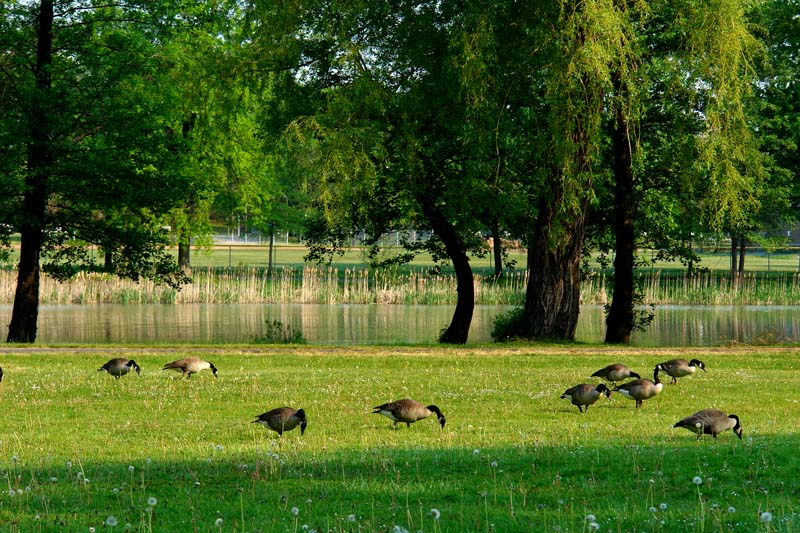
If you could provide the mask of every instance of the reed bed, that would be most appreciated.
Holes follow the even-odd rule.
[[[197,268],[191,273],[192,282],[178,290],[145,279],[135,282],[100,273],[81,273],[63,283],[44,275],[41,282],[40,299],[42,304],[152,303],[169,304],[196,303],[284,303],[450,305],[456,302],[456,280],[452,274],[435,273],[424,269],[405,271],[398,269],[371,270],[367,269],[306,266],[302,268],[282,268],[268,275],[263,267],[215,267]],[[637,280],[645,305],[800,305],[800,273],[747,273],[734,288],[729,277],[716,271],[692,275],[647,271],[638,274]],[[523,304],[527,278],[526,272],[514,271],[497,279],[487,276],[475,276],[476,305],[519,305]],[[613,288],[613,278],[605,272],[593,271],[588,273],[581,286],[581,303],[605,305],[610,301]],[[0,270],[0,303],[12,304],[16,280],[16,271]]]

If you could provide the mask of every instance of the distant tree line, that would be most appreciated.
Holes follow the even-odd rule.
[[[423,250],[454,267],[459,300],[441,342],[459,344],[467,341],[474,304],[472,255],[485,253],[489,239],[497,277],[504,271],[504,246],[516,241],[526,248],[529,279],[524,306],[503,319],[507,337],[573,339],[577,323],[582,261],[591,250],[614,256],[614,289],[608,312],[606,342],[627,343],[633,330],[647,320],[637,315],[634,269],[654,259],[696,261],[691,246],[695,235],[728,235],[731,243],[731,276],[738,279],[747,241],[775,242],[770,232],[795,222],[797,199],[800,21],[795,0],[627,0],[335,2],[312,0],[276,2],[141,0],[105,4],[83,0],[4,1],[0,9],[0,238],[7,248],[12,234],[20,234],[19,278],[7,341],[32,343],[36,337],[40,272],[64,278],[81,269],[103,270],[134,279],[145,276],[178,286],[187,281],[191,244],[210,244],[211,219],[240,220],[268,235],[278,228],[305,236],[310,260],[327,261],[362,236],[375,266],[407,261]],[[402,240],[403,254],[380,254],[382,234],[430,231],[432,238]],[[104,250],[102,262],[88,252],[90,245]],[[639,255],[638,249],[659,249],[659,256]],[[168,245],[178,246],[177,263],[166,251]]]

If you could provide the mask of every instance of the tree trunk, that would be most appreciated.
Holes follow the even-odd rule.
[[[499,223],[495,219],[491,226],[491,231],[493,243],[492,249],[494,264],[494,277],[499,278],[503,273],[503,266],[502,261],[503,251]]]
[[[543,200],[540,205],[533,234],[529,241],[527,268],[529,273],[523,318],[519,335],[524,338],[537,339],[574,340],[579,313],[580,295],[580,262],[585,232],[585,222],[586,204],[582,205],[580,212],[559,222],[559,228],[555,230],[557,203]],[[552,236],[557,231],[562,239],[555,247],[551,244]]]
[[[634,267],[635,239],[634,224],[635,212],[634,179],[632,165],[632,153],[627,120],[621,108],[617,113],[617,126],[613,134],[614,172],[615,186],[614,190],[615,218],[614,226],[615,238],[614,281],[611,306],[606,321],[607,328],[605,342],[613,344],[628,344],[634,325]]]
[[[744,234],[741,234],[740,239],[739,254],[738,277],[741,278],[745,271],[745,264],[746,238]]]
[[[449,344],[465,344],[467,340],[474,310],[474,280],[465,245],[452,225],[432,200],[425,198],[420,201],[423,212],[432,229],[442,241],[455,270],[457,285],[457,301],[453,316],[450,324],[440,337],[439,342]]]
[[[33,343],[36,339],[38,318],[40,271],[40,255],[43,244],[48,182],[52,157],[50,141],[51,135],[50,113],[47,109],[51,96],[52,30],[54,16],[52,0],[42,0],[37,21],[37,44],[35,73],[36,81],[36,94],[32,103],[30,142],[28,153],[26,185],[23,201],[25,211],[20,229],[21,242],[18,278],[7,341]]]
[[[271,222],[270,226],[270,230],[269,253],[268,264],[267,277],[271,277],[273,268],[273,254],[275,231],[275,222]]]
[[[738,286],[738,281],[739,277],[738,272],[737,250],[738,240],[737,236],[731,233],[731,247],[730,266],[730,270],[731,286],[733,290],[736,290]]]
[[[113,253],[109,250],[104,250],[104,271],[110,273],[114,271]]]
[[[187,271],[191,268],[190,257],[190,239],[182,230],[178,240],[178,265],[181,270]]]

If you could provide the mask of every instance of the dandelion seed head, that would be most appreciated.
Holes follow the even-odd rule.
[[[291,508],[291,512],[294,516],[298,516],[300,511],[299,508],[295,507],[293,507]]]
[[[472,453],[474,454],[472,455],[476,455],[476,456],[480,454],[480,450],[476,448],[477,449],[474,449]]]
[[[353,523],[356,521],[356,518],[354,514],[349,514],[347,517],[347,521]]]
[[[491,467],[493,468],[497,468],[498,466],[498,465],[497,461],[492,461],[490,464]]]
[[[585,519],[589,522],[593,522],[596,521],[596,516],[593,514],[588,514]]]
[[[95,533],[95,527],[89,527],[89,533]]]
[[[17,462],[19,459],[17,455],[12,455],[12,458],[11,458],[13,462]]]
[[[760,521],[764,523],[769,523],[772,521],[773,517],[772,513],[767,511],[765,511],[760,514]]]
[[[158,502],[157,498],[156,498],[152,496],[148,498],[147,503],[150,507],[154,507]]]
[[[736,508],[732,506],[729,506],[727,510],[728,513],[732,514],[736,512]]]
[[[223,519],[220,517],[215,520],[215,526],[220,528],[223,523]]]
[[[108,516],[105,522],[106,525],[110,527],[114,527],[118,525],[118,521],[116,517],[112,515]]]
[[[129,471],[132,472],[136,469],[135,468],[133,465],[129,465],[128,468]]]
[[[588,529],[591,531],[597,531],[600,529],[600,525],[596,522],[590,522],[588,525]]]
[[[441,514],[439,510],[435,508],[430,509],[430,513],[432,516],[434,520],[439,520]]]
[[[695,476],[692,480],[693,483],[697,485],[698,485],[702,484],[703,480],[700,476]]]
[[[659,506],[659,507],[662,511],[667,509],[667,504],[662,502]]]
[[[65,462],[67,468],[71,468],[72,466],[72,462],[68,460],[67,462],[66,460],[66,464]]]
[[[651,513],[655,513],[657,511],[656,507],[652,506],[649,509],[649,510]]]

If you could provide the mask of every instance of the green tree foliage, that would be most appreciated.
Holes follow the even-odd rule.
[[[5,2],[1,9],[2,90],[4,109],[0,130],[4,195],[3,222],[21,234],[19,279],[8,337],[9,342],[34,342],[38,315],[38,286],[41,267],[58,277],[70,276],[80,264],[95,269],[95,260],[86,246],[93,243],[113,253],[115,273],[135,279],[146,275],[177,286],[184,281],[164,248],[167,238],[159,216],[178,202],[189,185],[176,170],[176,154],[184,139],[166,133],[171,129],[181,129],[181,117],[175,113],[174,93],[168,75],[170,65],[156,34],[161,14],[148,9],[154,4],[96,7],[80,2],[43,0],[37,3]]]

